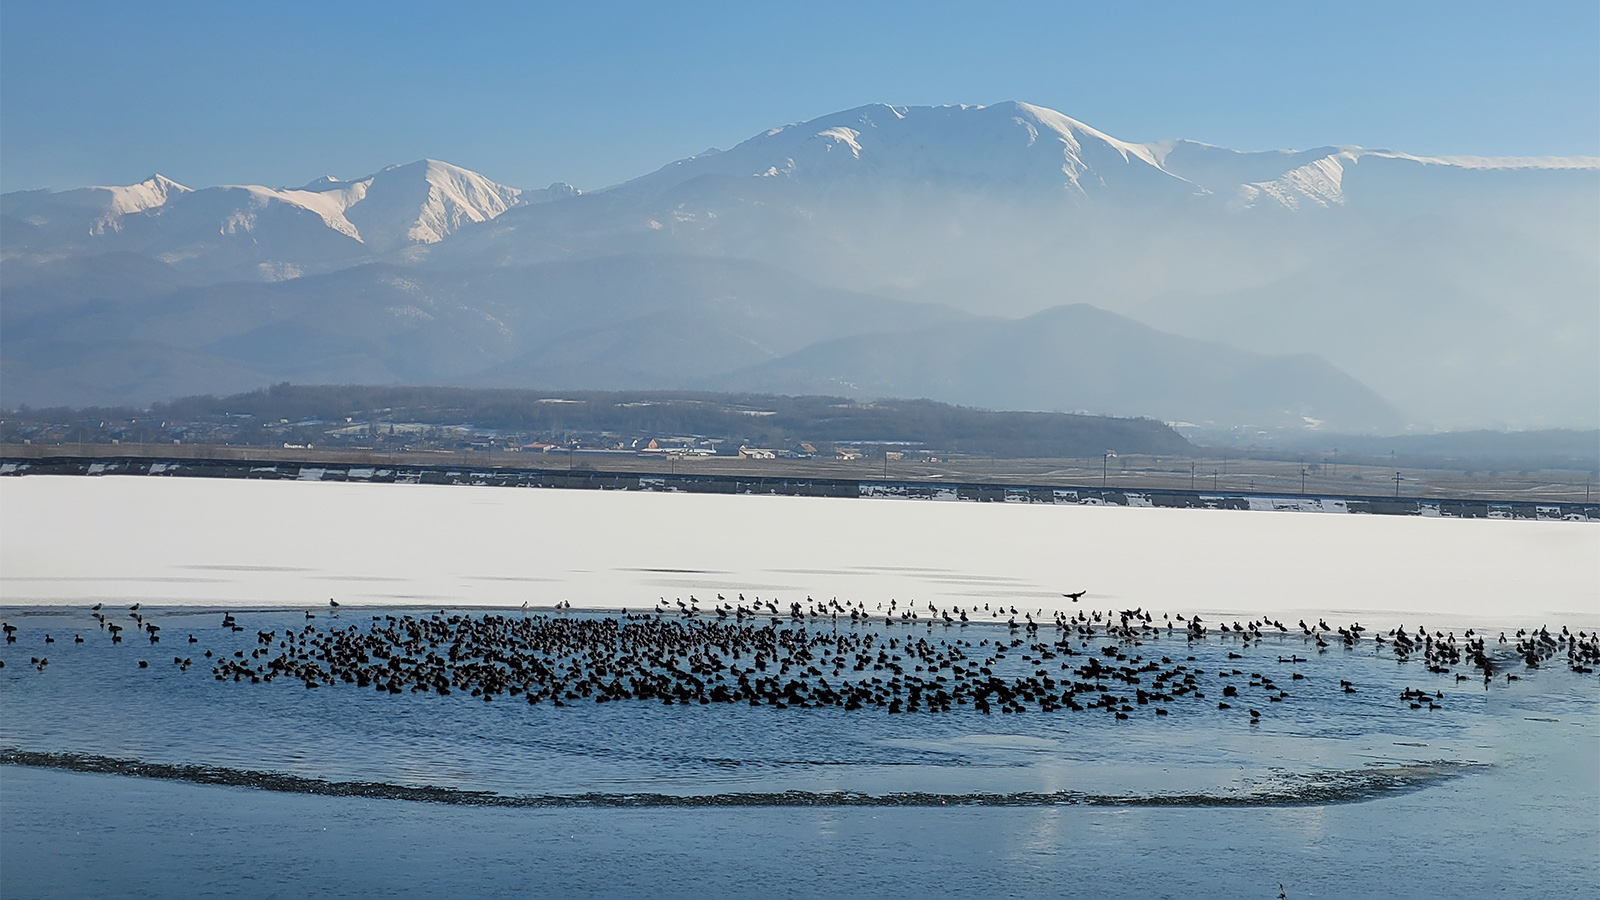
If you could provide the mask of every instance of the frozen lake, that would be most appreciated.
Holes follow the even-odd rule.
[[[889,599],[1073,609],[1061,593],[1087,589],[1083,607],[1240,615],[1269,613],[1289,622],[1310,615],[1386,628],[1401,625],[1600,626],[1600,529],[1587,523],[946,502],[132,477],[29,477],[0,479],[0,593],[6,605],[118,604],[318,607],[332,597],[351,606],[550,606],[562,600],[587,609],[649,608],[661,598],[744,594],[783,601],[835,597],[887,604]]]
[[[1050,672],[1076,683],[1090,658],[1193,671],[1200,693],[1108,710],[981,710],[965,703],[939,713],[761,703],[543,702],[327,683],[221,678],[220,661],[264,671],[266,655],[308,653],[340,630],[376,630],[392,616],[487,623],[472,607],[534,607],[533,623],[595,622],[681,597],[820,598],[998,608],[1176,612],[1389,626],[1594,629],[1600,620],[1600,528],[1588,523],[1196,510],[174,478],[0,477],[0,612],[18,639],[0,646],[0,746],[14,765],[0,765],[0,894],[7,896],[371,896],[376,894],[637,897],[847,896],[1206,897],[1386,897],[1399,895],[1588,897],[1600,872],[1600,714],[1595,677],[1557,660],[1525,670],[1508,645],[1490,644],[1498,669],[1490,684],[1466,663],[1439,670],[1371,643],[1320,648],[1296,629],[1249,640],[1219,632],[1194,642],[1161,627],[1124,639],[1082,634],[1048,661]],[[992,663],[1001,678],[1025,678],[1045,661],[1035,637],[993,621],[970,628],[819,620],[771,625],[830,641],[872,634],[898,655],[925,641],[987,661],[1001,643],[1015,641],[1013,658]],[[166,640],[113,642],[86,608],[97,601],[130,630],[135,602]],[[352,797],[266,786],[266,779],[357,785]],[[1107,680],[1081,697],[1155,684]],[[407,652],[455,656],[449,639]],[[836,684],[889,671],[826,672]],[[397,791],[432,792],[442,800],[394,799]]]

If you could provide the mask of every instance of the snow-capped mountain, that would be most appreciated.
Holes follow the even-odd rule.
[[[194,190],[159,175],[133,186],[85,188],[60,192],[32,191],[4,195],[0,210],[8,221],[4,256],[134,252],[185,268],[222,277],[282,278],[354,264],[414,245],[439,242],[466,224],[488,221],[521,202],[538,202],[577,194],[570,186],[559,184],[532,193],[495,183],[480,174],[436,160],[420,160],[347,182],[328,176],[299,188],[271,188],[258,185],[227,185]]]
[[[342,182],[328,176],[308,184],[296,193],[310,193],[329,199],[340,208],[355,237],[376,249],[390,249],[406,244],[439,242],[466,223],[488,221],[518,203],[522,191],[493,182],[480,174],[435,160],[423,160],[408,164],[388,167],[380,172],[352,182]]]
[[[1262,226],[1248,215],[1257,210],[1315,211],[1338,208],[1365,214],[1420,214],[1476,199],[1585,189],[1600,171],[1597,158],[1500,159],[1420,156],[1341,145],[1302,151],[1242,152],[1185,140],[1134,143],[1115,138],[1056,111],[1024,103],[1008,102],[986,106],[906,107],[871,105],[769,130],[725,151],[708,151],[591,195],[586,205],[550,204],[582,193],[566,183],[526,192],[448,163],[425,159],[348,181],[328,176],[294,189],[238,184],[193,190],[158,175],[136,185],[11,193],[0,197],[6,232],[0,258],[49,258],[122,251],[162,260],[209,279],[294,277],[394,255],[455,265],[497,265],[639,250],[750,256],[804,271],[838,287],[903,293],[967,281],[950,264],[971,260],[1020,271],[1037,271],[1040,252],[1066,259],[1101,240],[1126,248],[1149,242],[1175,243],[1165,231],[1216,211],[1224,228],[1273,232],[1281,223]],[[1288,272],[1256,273],[1255,263],[1209,253],[1200,273],[1193,265],[1175,264],[1166,259],[1138,259],[1140,274],[1113,287],[1093,276],[1072,280],[1138,303],[1165,290],[1232,289],[1241,285],[1217,274],[1226,265],[1256,281]],[[875,246],[885,233],[929,250],[924,278],[922,260]],[[985,311],[1025,313],[1060,301],[1028,289],[1019,303]],[[1091,238],[1065,250],[1039,237],[1065,228]],[[467,225],[502,222],[453,247],[449,239]],[[1257,256],[1295,258],[1274,247]]]
[[[964,402],[1036,407],[1086,397],[1050,353],[1081,354],[1066,334],[1123,348],[1130,359],[1172,337],[1214,342],[1162,376],[1261,412],[1260,402],[1217,373],[1299,372],[1282,383],[1319,402],[1274,395],[1272,409],[1342,409],[1331,424],[1397,420],[1446,427],[1595,427],[1600,410],[1600,245],[1600,158],[1440,158],[1340,145],[1303,150],[1239,151],[1186,140],[1135,142],[1111,136],[1051,109],[1010,101],[986,106],[866,106],[768,130],[724,151],[710,150],[602,190],[520,190],[431,159],[344,181],[330,176],[299,187],[227,186],[191,189],[158,175],[136,185],[11,193],[0,197],[0,327],[7,402],[168,396],[175,392],[307,377],[538,385],[647,387],[670,370],[680,383],[802,391],[845,379],[889,390],[939,390]],[[950,320],[845,316],[848,306],[892,301],[985,323],[969,334]],[[1180,415],[1129,388],[1149,362],[1125,367],[1104,396],[1128,414]],[[1068,306],[1079,313],[1046,317],[1054,342],[1027,342],[1022,318]],[[1144,334],[1082,314],[1084,303],[1167,331]],[[959,371],[917,361],[923,351],[960,361]],[[1254,355],[1220,363],[1216,345]],[[1304,353],[1288,368],[1260,360]],[[988,371],[1014,344],[1022,356]],[[984,347],[959,349],[981,331]],[[146,350],[165,364],[139,366]]]
[[[809,185],[866,180],[964,188],[993,188],[1031,193],[1044,199],[1112,196],[1121,199],[1179,199],[1201,193],[1197,187],[1163,169],[1148,147],[1120,141],[1056,111],[1023,103],[1010,102],[988,106],[908,107],[872,105],[770,130],[725,151],[707,153],[673,163],[653,173],[618,186],[615,190],[656,194],[701,177],[781,179]]]
[[[1462,194],[1502,186],[1525,189],[1571,184],[1575,173],[1600,171],[1600,159],[1592,157],[1422,157],[1393,151],[1352,146],[1324,147],[1306,151],[1273,151],[1243,152],[1192,141],[1175,140],[1141,145],[1164,170],[1190,181],[1227,202],[1230,209],[1241,210],[1257,207],[1278,207],[1292,210],[1338,207],[1353,203],[1377,206],[1395,200],[1417,203],[1419,189],[1433,189],[1443,199],[1460,199]]]
[[[813,186],[844,182],[858,188],[862,181],[1008,190],[1036,198],[1101,198],[1122,202],[1212,197],[1237,210],[1274,205],[1290,209],[1341,206],[1355,200],[1376,202],[1384,189],[1404,180],[1462,179],[1482,183],[1509,175],[1525,183],[1541,175],[1557,183],[1574,171],[1600,171],[1600,159],[1588,157],[1489,158],[1485,157],[1426,157],[1348,145],[1302,151],[1242,152],[1186,140],[1133,143],[1115,138],[1054,110],[1015,101],[985,106],[907,107],[871,105],[769,130],[725,151],[711,150],[611,188],[621,192],[660,194],[700,178],[773,179]]]
[[[19,220],[19,225],[61,238],[96,235],[118,230],[124,216],[163,206],[171,197],[192,192],[189,188],[157,174],[137,184],[125,186],[93,186],[57,192],[42,190],[16,192],[0,195],[0,213]],[[12,245],[15,235],[6,235],[8,248]]]

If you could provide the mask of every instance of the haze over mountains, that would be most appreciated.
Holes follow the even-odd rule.
[[[296,188],[229,186],[193,190],[158,175],[136,186],[10,193],[0,199],[0,404],[140,403],[197,392],[226,393],[278,382],[430,383],[554,388],[688,388],[915,397],[991,407],[1143,415],[1225,431],[1596,427],[1600,405],[1600,159],[1427,158],[1351,147],[1245,153],[1186,141],[1129,144],[1040,106],[1009,102],[986,107],[865,107],[769,131],[726,151],[709,151],[611,188],[520,190],[430,159],[344,182],[330,177]]]

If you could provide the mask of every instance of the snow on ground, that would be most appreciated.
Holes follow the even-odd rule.
[[[1387,626],[1600,626],[1600,528],[1587,523],[879,500],[163,478],[32,476],[0,479],[0,603],[6,605],[111,604],[327,607],[331,597],[348,606],[549,606],[567,599],[577,608],[643,609],[693,593],[709,608],[718,592],[787,602],[814,597],[961,607],[1143,609],[1243,617],[1266,612],[1292,626],[1301,617]],[[1060,595],[1079,589],[1090,593],[1076,606]]]

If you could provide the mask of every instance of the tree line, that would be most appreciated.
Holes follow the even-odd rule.
[[[26,409],[7,414],[9,419],[70,424],[94,418],[101,421],[140,418],[182,422],[204,422],[247,417],[254,422],[409,423],[456,425],[564,441],[605,433],[619,438],[693,436],[752,446],[793,449],[803,442],[835,445],[892,446],[965,456],[1097,458],[1107,452],[1176,456],[1193,454],[1196,450],[1172,428],[1157,420],[1058,413],[981,410],[925,400],[860,401],[839,397],[669,391],[555,391],[412,386],[324,386],[281,383],[260,390],[223,397],[200,395],[154,404],[147,409]]]

